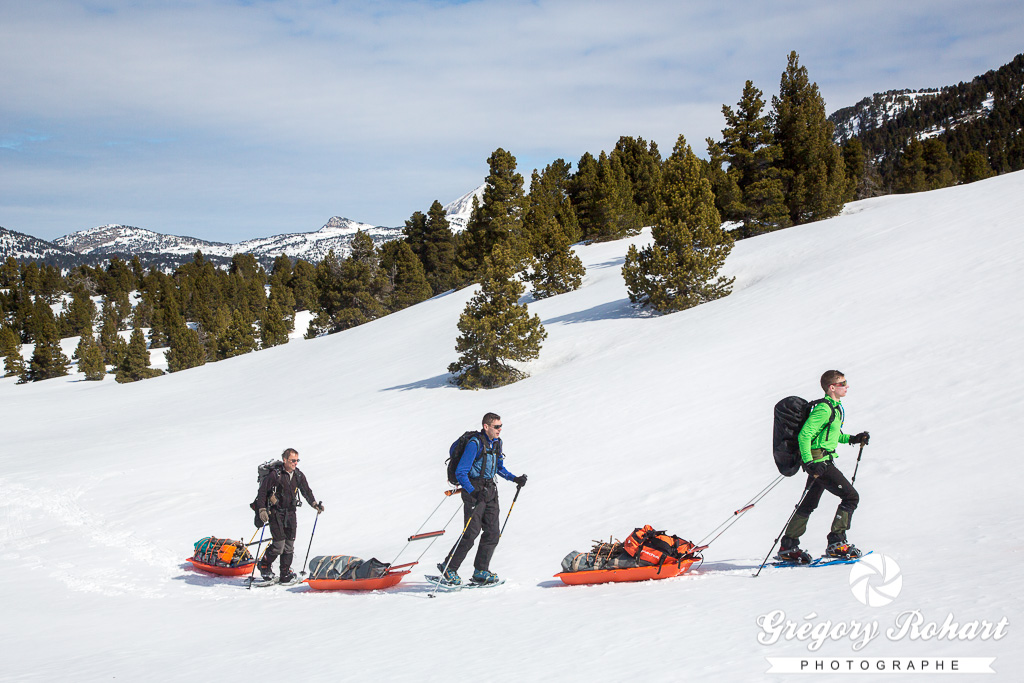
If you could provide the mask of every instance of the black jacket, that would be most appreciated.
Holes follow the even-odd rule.
[[[256,500],[257,508],[271,509],[268,498],[272,492],[276,495],[277,501],[273,508],[277,510],[296,510],[299,493],[313,506],[316,502],[315,497],[309,486],[304,474],[297,467],[290,478],[282,467],[273,469],[265,478],[261,484]]]

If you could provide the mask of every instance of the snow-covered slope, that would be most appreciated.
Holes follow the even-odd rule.
[[[578,248],[588,272],[580,290],[531,304],[550,334],[530,378],[499,390],[463,393],[447,385],[458,316],[473,291],[453,292],[344,333],[307,340],[131,385],[61,379],[20,386],[0,379],[3,448],[0,454],[0,590],[3,675],[14,680],[182,680],[215,672],[222,681],[281,675],[298,680],[505,681],[677,680],[764,681],[769,656],[831,661],[993,657],[997,680],[1014,680],[1024,666],[1018,619],[1022,612],[1024,525],[1016,482],[1024,472],[1012,444],[1022,415],[1020,351],[1024,322],[1013,301],[1024,284],[1024,173],[934,192],[877,198],[849,205],[841,217],[739,242],[725,265],[736,291],[725,299],[669,316],[648,316],[630,307],[619,271],[628,245],[645,243],[651,236]],[[183,563],[195,540],[208,535],[250,538],[256,465],[292,446],[326,511],[318,520],[311,554],[351,554],[391,561],[436,505],[442,508],[423,530],[439,528],[458,508],[442,496],[447,445],[490,409],[502,414],[509,470],[529,475],[492,562],[505,586],[427,599],[423,579],[455,539],[457,521],[398,588],[375,594],[313,594],[303,587],[246,591],[239,583],[197,574]],[[687,577],[637,584],[567,587],[552,578],[566,552],[647,523],[699,541],[775,479],[770,442],[772,405],[786,395],[817,396],[817,376],[830,367],[845,371],[850,382],[845,431],[872,431],[855,481],[862,496],[850,539],[900,565],[903,591],[888,606],[866,607],[851,593],[849,568],[770,569],[750,578],[800,496],[801,478],[786,479],[706,551],[706,563]],[[908,619],[941,624],[949,616],[958,623],[1010,620],[1001,638],[953,640],[885,634]],[[761,627],[780,614],[809,633],[833,632],[821,645],[785,636],[770,644]],[[813,552],[821,552],[836,500],[827,493],[803,540]],[[876,638],[857,650],[846,631],[853,622],[880,627]],[[301,509],[296,564],[305,556],[315,515]],[[857,451],[843,446],[838,464],[851,475]],[[514,487],[499,482],[505,517]],[[416,560],[422,544],[401,559]]]

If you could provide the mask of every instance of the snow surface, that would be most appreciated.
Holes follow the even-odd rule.
[[[1015,436],[1020,427],[1024,319],[1014,301],[1024,284],[1024,172],[935,192],[878,198],[850,204],[841,217],[738,242],[724,269],[737,280],[731,297],[670,316],[650,316],[630,307],[619,270],[628,244],[648,242],[649,230],[634,239],[577,248],[588,272],[580,290],[531,304],[550,335],[528,379],[502,389],[466,393],[449,386],[445,368],[455,357],[456,322],[472,290],[449,293],[361,327],[129,385],[64,378],[16,387],[14,378],[0,380],[0,412],[4,420],[0,475],[0,639],[6,680],[178,680],[198,676],[237,681],[283,676],[291,680],[787,680],[767,674],[766,657],[993,657],[998,679],[1015,680],[1024,666],[1021,633],[1024,531]],[[444,497],[443,463],[449,443],[490,409],[502,414],[509,470],[529,474],[492,563],[504,587],[428,598],[424,579],[457,535],[456,522],[400,586],[377,593],[318,593],[303,586],[246,591],[241,583],[192,571],[183,560],[203,535],[250,539],[256,465],[293,446],[325,512],[318,520],[311,554],[350,554],[390,561]],[[687,576],[655,582],[570,588],[552,577],[566,552],[647,523],[697,541],[774,480],[770,441],[772,405],[786,395],[818,396],[817,377],[831,367],[848,373],[847,432],[872,431],[856,479],[861,498],[850,540],[895,560],[902,571],[903,590],[890,606],[864,607],[849,590],[849,568],[768,569],[750,578],[800,497],[802,477],[787,479],[708,548],[704,565]],[[813,651],[799,639],[761,644],[758,619],[777,609],[798,625],[878,623],[883,632],[910,609],[929,622],[1010,621],[1002,640],[875,640],[856,652],[848,636]],[[826,494],[803,540],[814,553],[822,551],[836,498]],[[304,558],[315,515],[302,507],[295,565]],[[448,499],[424,530],[439,528],[459,506]],[[851,476],[857,450],[841,447],[839,465]],[[500,481],[504,519],[514,488]],[[411,561],[426,547],[419,544],[401,558]]]

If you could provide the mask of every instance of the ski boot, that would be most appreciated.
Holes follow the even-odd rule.
[[[836,559],[855,559],[860,557],[863,553],[852,544],[844,540],[832,543],[827,546],[825,553],[825,557]]]
[[[269,563],[265,563],[261,561],[257,566],[261,576],[264,581],[272,581],[276,578],[272,567]]]
[[[480,584],[491,584],[496,583],[500,580],[497,575],[487,570],[477,569],[472,576],[472,582]]]
[[[456,570],[451,568],[445,569],[445,565],[442,563],[438,563],[437,567],[441,574],[441,582],[450,585],[461,585],[461,580]]]
[[[812,556],[798,547],[794,547],[784,550],[780,550],[776,557],[777,560],[781,562],[794,563],[803,565],[812,563]]]

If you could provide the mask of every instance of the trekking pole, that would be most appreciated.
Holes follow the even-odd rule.
[[[755,574],[754,578],[758,577],[761,571],[767,563],[768,559],[785,532],[800,506],[803,502],[811,488],[813,481],[818,477],[808,478],[808,482],[801,497],[780,533],[776,538],[771,548]]]
[[[251,589],[252,584],[254,580],[254,575],[256,567],[258,563],[259,547],[262,543],[264,532],[268,524],[264,524],[260,529],[260,538],[259,542],[257,546],[257,551],[254,555],[254,561],[252,570],[249,579],[249,584],[247,590]]]
[[[312,530],[309,544],[307,548],[307,554],[305,557],[300,575],[301,576],[305,576],[306,572],[305,568],[308,560],[312,542],[314,533],[315,535],[316,524],[321,513],[322,501],[318,501],[318,509],[317,513]]]
[[[499,533],[499,541],[510,516],[515,504],[517,498],[522,487],[521,485],[517,485],[516,492],[507,514],[506,518]]]
[[[696,544],[699,549],[703,549],[707,547],[727,530],[744,514],[751,509],[783,480],[785,476],[780,474],[773,482],[764,488],[747,503],[746,505],[735,511],[721,524],[704,537],[701,541]],[[719,533],[709,540],[706,539],[720,529]]]
[[[470,514],[459,537],[454,545],[448,555],[443,569],[442,570],[440,579],[443,579],[448,568],[455,550],[464,537],[473,518],[475,510],[475,505]],[[441,584],[439,580],[434,589],[427,597],[434,598]]]
[[[861,443],[858,453],[858,457],[856,463],[855,470],[852,477],[851,482],[851,486],[855,482],[861,459],[861,456],[864,449],[865,444]]]

